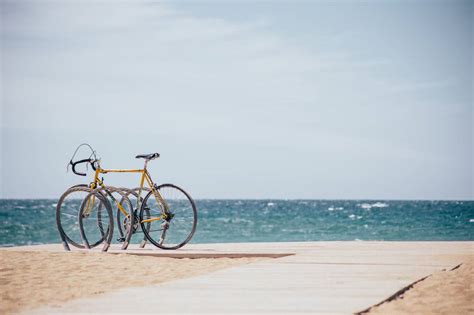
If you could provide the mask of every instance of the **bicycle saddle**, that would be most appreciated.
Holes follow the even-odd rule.
[[[153,153],[149,154],[145,154],[137,155],[136,158],[143,158],[147,160],[152,160],[159,157],[161,155],[158,153]]]

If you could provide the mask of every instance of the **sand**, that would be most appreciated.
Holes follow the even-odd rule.
[[[26,310],[45,304],[53,305],[44,309],[43,314],[49,314],[53,310],[68,310],[72,306],[86,314],[88,310],[146,312],[150,305],[159,310],[161,301],[153,299],[145,305],[137,305],[140,296],[130,296],[130,292],[162,296],[179,310],[187,310],[190,306],[204,311],[217,309],[225,313],[234,312],[238,305],[243,312],[256,313],[254,306],[258,304],[260,312],[272,313],[276,310],[306,310],[309,314],[331,310],[348,314],[362,309],[382,300],[409,283],[424,276],[429,276],[392,300],[370,309],[371,314],[474,314],[473,304],[474,260],[472,242],[307,242],[302,243],[253,243],[192,245],[187,253],[203,253],[210,254],[242,252],[248,253],[295,252],[294,256],[285,257],[274,261],[270,259],[249,268],[233,268],[213,277],[213,273],[206,277],[193,278],[163,286],[155,286],[152,292],[145,285],[202,274],[218,269],[254,261],[259,259],[173,259],[125,254],[82,252],[64,253],[60,245],[36,246],[37,251],[30,252],[34,246],[0,250],[0,314]],[[87,305],[64,302],[75,298],[95,295],[101,298],[88,300]],[[121,291],[105,295],[101,293],[135,285],[134,291]],[[258,303],[268,299],[273,302],[267,305]],[[235,291],[241,289],[239,297],[235,299]],[[449,269],[460,263],[460,267],[453,270]],[[226,284],[236,280],[235,285],[230,286]],[[183,298],[187,301],[186,305],[180,304]],[[243,298],[248,303],[239,303]]]
[[[241,258],[185,259],[163,258],[122,254],[79,252],[49,252],[0,250],[0,314],[9,314],[45,305],[56,306],[72,299],[97,295],[126,287],[150,285],[172,280],[205,274],[217,270],[260,260],[265,258]]]
[[[474,314],[474,260],[471,255],[462,265],[453,270],[447,270],[436,272],[425,279],[415,284],[406,291],[392,300],[375,307],[371,308],[368,314],[391,314],[395,315],[400,314]]]

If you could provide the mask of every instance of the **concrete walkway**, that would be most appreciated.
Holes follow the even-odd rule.
[[[265,256],[270,258],[255,263],[234,267],[204,275],[151,286],[122,289],[96,297],[71,301],[59,308],[44,307],[30,311],[29,314],[82,313],[92,314],[115,313],[177,313],[182,314],[269,313],[351,314],[378,303],[409,284],[438,270],[452,268],[474,254],[474,242],[301,242],[297,243],[254,243],[189,245],[180,250],[172,252],[155,249],[128,249],[129,254],[199,258]],[[62,250],[60,244],[22,247],[26,250]],[[125,252],[113,249],[109,253]]]

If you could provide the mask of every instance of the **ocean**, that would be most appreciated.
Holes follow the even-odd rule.
[[[198,211],[198,223],[196,232],[190,243],[262,242],[315,241],[430,241],[474,241],[474,201],[401,201],[381,200],[377,201],[361,200],[196,200]],[[60,243],[55,220],[55,207],[57,200],[48,199],[34,200],[4,200],[0,201],[0,246],[9,246],[54,243]]]

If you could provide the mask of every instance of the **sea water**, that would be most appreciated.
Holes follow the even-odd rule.
[[[359,200],[196,200],[198,211],[198,223],[196,233],[190,243],[246,242],[326,241],[342,240],[413,241],[474,241],[474,201],[399,201],[381,200],[377,201]],[[60,243],[55,220],[55,208],[57,200],[43,200],[0,200],[0,246],[11,246],[33,244]]]

